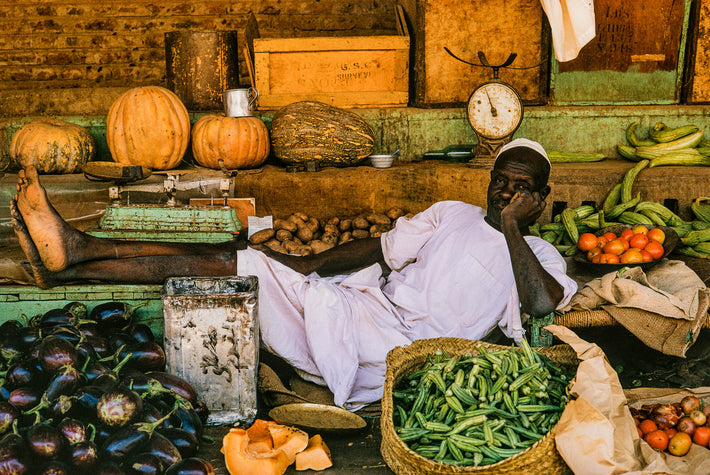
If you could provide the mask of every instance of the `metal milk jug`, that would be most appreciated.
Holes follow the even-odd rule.
[[[251,116],[254,109],[255,111],[255,104],[258,97],[258,91],[252,87],[247,88],[233,89],[225,90],[223,93],[223,104],[226,117],[238,117]]]

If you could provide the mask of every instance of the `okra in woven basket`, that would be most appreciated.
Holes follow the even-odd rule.
[[[554,429],[543,424],[555,425],[566,401],[569,378],[556,371],[550,371],[558,383],[548,388],[530,375],[531,369],[537,372],[547,365],[573,377],[579,362],[575,352],[567,345],[537,348],[513,348],[471,340],[452,338],[417,340],[407,347],[395,347],[388,355],[381,417],[382,437],[381,452],[386,463],[398,475],[478,473],[493,474],[528,473],[562,474],[571,473],[555,446]],[[491,372],[472,368],[475,362],[490,364],[500,376],[492,381],[487,375]],[[516,424],[506,424],[505,417],[516,420]],[[524,418],[525,426],[518,423],[518,417]],[[533,422],[528,423],[526,413],[532,416]],[[555,393],[553,397],[547,395],[548,391]],[[513,392],[516,400],[509,398]],[[473,382],[478,378],[475,388]]]

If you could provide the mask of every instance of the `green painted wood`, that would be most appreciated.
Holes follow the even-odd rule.
[[[623,50],[629,56],[658,53],[654,44],[659,38],[666,51],[674,51],[677,56],[676,68],[672,70],[664,70],[660,67],[645,71],[639,63],[633,64],[625,71],[607,69],[595,70],[593,65],[581,65],[576,69],[570,70],[566,63],[563,67],[553,56],[551,60],[550,85],[550,103],[558,105],[590,105],[623,104],[635,105],[652,104],[675,104],[680,103],[690,11],[692,0],[684,0],[680,29],[680,37],[677,44],[666,44],[670,39],[665,35],[667,28],[657,27],[658,22],[670,21],[666,18],[651,18],[662,13],[655,10],[664,2],[653,2],[645,7],[646,12],[639,18],[620,19],[613,16],[629,14],[628,9],[638,9],[637,5],[617,4],[618,11],[606,12],[607,5],[597,6],[597,16],[600,8],[610,16],[607,23],[602,23],[602,27],[613,29],[622,25],[631,31],[606,32],[609,36],[618,35],[617,44],[611,45]],[[633,37],[632,30],[652,31],[656,38],[647,38],[648,44],[644,44],[642,40]],[[580,51],[580,58],[587,52],[594,58],[594,51],[589,49],[599,47],[595,40]],[[639,21],[655,25],[651,29],[648,24],[638,25]],[[599,17],[596,25],[599,29]],[[605,32],[598,32],[598,37]]]
[[[42,314],[54,308],[60,308],[70,302],[78,301],[84,303],[90,311],[97,305],[106,302],[113,301],[124,302],[131,305],[142,305],[136,310],[134,321],[147,324],[160,341],[163,337],[163,312],[162,295],[163,285],[127,285],[87,284],[60,286],[45,290],[31,286],[9,285],[0,286],[0,322],[16,319],[22,320],[24,314],[28,319],[35,315]]]

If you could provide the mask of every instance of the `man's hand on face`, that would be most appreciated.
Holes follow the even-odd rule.
[[[512,219],[519,226],[526,226],[535,222],[545,209],[546,203],[538,191],[532,192],[526,190],[515,193],[510,202],[501,212],[501,220]]]

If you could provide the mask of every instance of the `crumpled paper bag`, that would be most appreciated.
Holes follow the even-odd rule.
[[[557,449],[576,475],[593,475],[616,474],[647,475],[662,473],[682,475],[710,473],[710,451],[697,445],[683,458],[655,451],[639,438],[633,418],[628,408],[626,393],[621,386],[616,371],[612,368],[603,352],[597,345],[584,341],[566,327],[552,325],[545,328],[574,349],[581,361],[571,391],[577,397],[568,403],[554,431]],[[664,402],[677,402],[684,396],[676,389],[677,394],[664,395]],[[638,405],[648,403],[648,400],[639,400]]]
[[[648,346],[665,354],[683,357],[696,338],[702,325],[705,321],[710,303],[710,291],[694,271],[681,261],[664,259],[646,272],[640,267],[632,267],[608,273],[585,284],[573,297],[567,307],[562,311],[577,310],[593,310],[601,308],[611,315],[614,320],[623,326]]]

